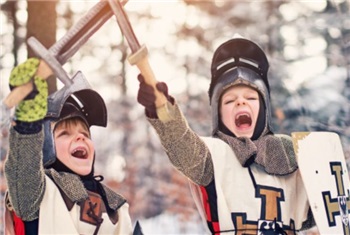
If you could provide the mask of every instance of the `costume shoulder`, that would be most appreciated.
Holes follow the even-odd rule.
[[[294,161],[296,158],[293,145],[293,140],[291,136],[283,134],[276,134],[275,136],[279,138],[284,148],[286,153],[288,153],[289,158]]]
[[[45,170],[46,175],[50,178],[61,191],[73,202],[77,202],[85,200],[88,198],[88,194],[83,184],[78,175],[73,174],[64,172],[58,172],[51,168]]]
[[[102,185],[105,191],[107,200],[110,208],[116,210],[123,206],[127,201],[126,200],[122,195],[117,193],[107,186],[103,184]]]

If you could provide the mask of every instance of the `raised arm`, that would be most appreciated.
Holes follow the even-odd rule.
[[[47,84],[45,80],[41,78],[38,69],[41,60],[32,58],[14,68],[10,76],[10,86],[15,87],[20,86],[29,82],[33,82],[34,89],[17,107],[15,113],[15,126],[10,129],[10,142],[9,154],[5,164],[5,174],[8,186],[10,202],[17,215],[24,221],[31,221],[39,217],[39,207],[45,190],[44,172],[42,162],[42,147],[44,138],[42,128],[42,120],[45,116],[47,111],[47,99],[48,93]]]
[[[149,121],[155,129],[166,152],[172,164],[181,172],[196,184],[206,186],[213,180],[213,164],[211,159],[211,155],[207,147],[197,134],[192,131],[178,106],[173,98],[168,93],[167,85],[160,81],[156,86],[159,91],[164,93],[168,100],[168,108],[172,117],[170,121],[164,122],[158,119],[154,103],[156,98],[153,87],[149,86],[144,82],[143,78],[140,74],[139,77],[140,85],[138,95],[138,102],[145,107],[145,111]]]

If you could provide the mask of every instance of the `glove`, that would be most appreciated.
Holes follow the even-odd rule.
[[[36,58],[31,58],[26,61],[13,69],[10,75],[9,83],[11,90],[15,87],[20,86],[29,82],[33,79],[33,83],[34,87],[32,92],[22,101],[19,104],[16,108],[15,113],[16,120],[24,122],[34,122],[43,119],[46,115],[47,111],[47,107],[48,87],[46,80],[41,78],[36,75],[37,70],[40,63],[40,60]]]
[[[138,103],[139,103],[145,107],[146,115],[147,117],[152,118],[158,118],[156,106],[155,107],[156,96],[154,90],[154,88],[146,83],[142,74],[138,74],[138,79],[140,83],[137,98]],[[165,82],[158,82],[156,85],[157,90],[163,93],[167,99],[171,104],[174,104],[174,98],[168,95],[168,88]]]

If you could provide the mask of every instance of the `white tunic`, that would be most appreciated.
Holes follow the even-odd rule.
[[[260,228],[269,229],[279,226],[285,230],[299,230],[306,219],[309,208],[308,200],[300,174],[298,170],[291,174],[286,176],[277,176],[269,175],[261,169],[256,164],[252,164],[250,173],[248,168],[242,167],[229,145],[219,139],[206,137],[202,137],[210,151],[214,167],[215,189],[217,196],[217,208],[219,223],[215,228],[225,234],[236,233],[232,231],[240,231],[246,234],[257,234]],[[205,203],[203,205],[203,192],[204,188],[191,183],[191,190],[195,199],[196,204],[204,221],[210,221],[210,216]]]
[[[51,179],[46,175],[46,190],[40,207],[39,226],[39,234],[93,234],[97,226],[80,221],[80,206],[75,203],[70,212],[68,210],[62,197],[58,189]],[[131,234],[132,229],[131,220],[128,211],[128,205],[126,202],[122,207],[118,209],[119,220],[114,226],[108,217],[107,213],[102,213],[103,222],[99,230],[98,234],[104,234],[108,235],[117,234]]]

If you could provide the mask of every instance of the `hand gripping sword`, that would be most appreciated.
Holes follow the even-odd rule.
[[[46,79],[53,72],[56,76],[64,85],[73,86],[73,82],[68,76],[62,67],[67,61],[70,58],[77,52],[82,45],[86,43],[91,36],[113,15],[113,13],[107,1],[100,1],[91,8],[63,37],[47,50],[36,38],[30,37],[27,41],[28,44],[41,60],[37,73]],[[4,99],[0,105],[1,107],[0,128],[4,129],[10,121],[10,114],[9,110],[16,105],[28,95],[33,90],[33,83],[29,82],[12,90],[8,96]],[[128,0],[123,0],[121,4],[125,5]]]
[[[157,90],[156,85],[157,81],[148,60],[148,51],[145,45],[140,46],[140,45],[134,33],[133,29],[125,12],[123,8],[122,3],[117,0],[108,0],[112,10],[117,19],[118,24],[130,47],[132,54],[128,58],[129,63],[132,65],[136,65],[145,79],[146,83],[154,88],[156,97],[155,105],[157,110],[157,114],[159,119],[164,122],[171,121],[172,117],[168,108],[167,103],[168,103],[167,99],[163,93]]]

